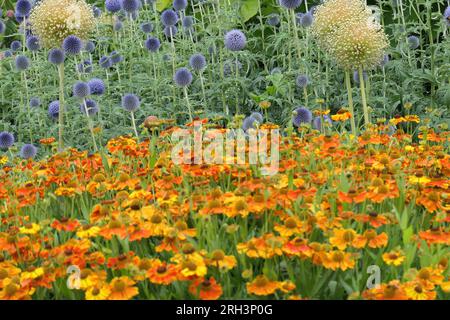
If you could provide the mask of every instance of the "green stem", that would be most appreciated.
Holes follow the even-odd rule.
[[[64,64],[60,64],[59,66],[58,64],[59,86],[59,106],[58,119],[59,123],[58,134],[58,149],[60,153],[63,150],[64,146],[63,138],[64,124]]]
[[[365,123],[366,129],[370,123],[369,114],[368,110],[366,94],[364,77],[363,74],[363,70],[362,66],[359,66],[358,70],[360,82],[360,88],[361,98],[363,106]]]
[[[186,102],[188,109],[190,120],[191,123],[193,120],[192,112],[191,107],[188,96],[187,87],[183,87],[183,90]]]
[[[351,124],[352,134],[355,135],[357,134],[356,127],[354,110],[352,94],[352,90],[350,78],[350,73],[347,69],[345,72],[345,79],[347,91],[348,99],[349,110],[351,114]]]

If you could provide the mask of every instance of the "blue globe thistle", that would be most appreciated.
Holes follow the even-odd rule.
[[[283,7],[287,9],[295,9],[300,6],[303,0],[279,0],[279,4]]]
[[[85,43],[84,50],[87,52],[91,53],[95,51],[95,45],[93,41],[88,41]]]
[[[298,127],[303,123],[311,123],[312,119],[312,112],[308,109],[304,107],[298,107],[294,112],[293,124]]]
[[[232,51],[239,51],[244,49],[246,45],[246,37],[242,31],[238,30],[232,30],[225,34],[225,44],[226,48]]]
[[[194,18],[191,16],[185,16],[182,21],[182,25],[185,30],[187,29],[191,29],[193,27],[194,23]]]
[[[83,47],[83,44],[81,40],[77,36],[73,35],[70,35],[64,39],[63,42],[62,47],[65,52],[66,53],[70,55],[76,55],[80,53]]]
[[[55,100],[50,103],[48,107],[48,114],[53,120],[58,119],[59,114],[59,110],[60,106],[59,100]]]
[[[161,44],[160,43],[159,39],[158,39],[154,37],[150,37],[146,39],[145,43],[145,47],[151,52],[155,52],[159,50]]]
[[[111,57],[106,56],[102,56],[99,60],[99,64],[101,67],[106,69],[111,67],[112,66],[112,62],[110,58]]]
[[[121,8],[126,12],[130,14],[136,12],[139,8],[140,5],[138,0],[122,0],[121,4]]]
[[[269,15],[266,21],[269,26],[278,26],[280,23],[280,18],[278,14],[274,13]]]
[[[106,10],[112,13],[115,13],[121,10],[121,1],[119,0],[106,0],[105,3]]]
[[[25,19],[25,17],[21,15],[17,12],[15,12],[14,15],[15,18],[18,23],[22,23]]]
[[[4,53],[4,57],[6,58],[14,56],[13,55],[13,54],[11,50],[6,50]]]
[[[166,26],[163,31],[166,37],[170,39],[176,35],[178,31],[178,28],[174,25],[172,26]]]
[[[29,102],[29,106],[32,108],[35,108],[40,106],[41,102],[39,97],[32,97]]]
[[[319,116],[318,116],[314,118],[312,123],[312,127],[317,130],[321,130],[322,128],[322,118]],[[324,115],[323,118],[324,121],[329,123],[329,125],[332,125],[332,121],[328,115]]]
[[[89,79],[88,84],[90,88],[90,91],[92,95],[100,95],[104,94],[105,90],[105,86],[104,81],[98,78],[94,78],[90,80]]]
[[[93,70],[92,66],[92,62],[89,60],[84,60],[84,61],[78,64],[77,67],[77,71],[80,73],[91,73]]]
[[[4,131],[0,133],[0,149],[7,149],[11,147],[14,143],[15,141],[14,137],[11,133]]]
[[[123,28],[123,24],[120,20],[116,20],[114,23],[113,28],[113,30],[117,32],[121,30]]]
[[[53,64],[58,65],[64,63],[65,57],[65,55],[63,51],[57,48],[53,48],[55,49],[51,49],[48,55],[48,61],[52,63]]]
[[[417,36],[413,35],[412,35],[407,38],[407,39],[410,49],[412,49],[413,50],[418,48],[420,44],[420,40]]]
[[[173,78],[174,82],[180,87],[185,87],[189,86],[192,82],[193,78],[192,74],[188,69],[183,67],[184,68],[179,68],[175,73],[174,77]]]
[[[90,89],[89,85],[85,82],[81,81],[77,81],[73,86],[73,96],[77,97],[78,98],[84,98],[90,95]]]
[[[300,25],[303,27],[310,27],[313,23],[313,16],[311,12],[306,12],[308,13],[303,14],[300,19]]]
[[[450,6],[448,6],[445,10],[443,16],[446,26],[449,27],[450,25]]]
[[[86,114],[86,108],[88,116],[92,116],[98,113],[99,109],[97,104],[94,100],[88,99],[86,99],[80,106],[80,110],[85,116]]]
[[[12,41],[10,45],[10,49],[13,51],[19,51],[22,47],[22,43],[20,41],[16,40]]]
[[[201,54],[199,53],[195,53],[197,54],[194,54],[190,57],[189,64],[193,70],[199,71],[203,70],[206,66],[206,61],[205,57]]]
[[[5,31],[6,27],[3,21],[1,19],[0,22],[0,34],[3,34]]]
[[[122,98],[122,107],[126,110],[132,112],[136,111],[138,109],[140,105],[140,101],[138,97],[134,94],[125,94]]]
[[[145,22],[140,25],[141,32],[142,30],[145,33],[151,33],[153,31],[154,27],[152,23],[150,22]]]
[[[112,51],[110,54],[110,57],[112,64],[116,64],[121,62],[123,61],[123,57],[119,54],[120,53],[116,51]]]
[[[248,116],[250,117],[247,117],[243,120],[242,129],[245,131],[249,130],[251,128],[255,128],[255,125],[257,121],[254,117]]]
[[[355,84],[359,84],[360,83],[359,72],[355,70],[353,73],[353,80]],[[368,75],[366,71],[363,71],[363,76],[364,80],[367,80],[368,79]]]
[[[20,151],[20,156],[24,159],[31,159],[35,157],[37,153],[37,148],[32,144],[27,144],[23,145]]]
[[[180,11],[186,9],[187,5],[187,0],[174,0],[173,3],[173,8],[178,11]]]
[[[179,18],[176,12],[170,9],[166,10],[161,14],[161,21],[164,26],[172,26],[176,24],[178,22]]]
[[[297,87],[301,88],[305,88],[309,83],[309,79],[307,75],[298,75],[296,79],[296,83]]]
[[[94,6],[92,10],[93,10],[93,14],[95,18],[96,18],[100,17],[102,12],[101,9],[95,6]]]
[[[250,116],[251,117],[252,117],[261,124],[262,122],[263,124],[264,119],[261,113],[259,112],[252,112]]]
[[[22,55],[18,55],[15,60],[15,65],[17,70],[22,71],[27,70],[30,64],[28,57]]]
[[[26,40],[26,47],[31,51],[37,51],[40,49],[39,38],[36,36],[28,36]]]
[[[31,3],[27,0],[18,0],[16,4],[15,11],[17,14],[23,17],[27,16],[29,15],[32,8],[32,7]]]

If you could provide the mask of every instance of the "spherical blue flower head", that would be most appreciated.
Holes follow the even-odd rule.
[[[239,73],[242,68],[242,63],[239,61],[233,60],[231,61],[227,61],[224,63],[223,70],[225,76],[232,75],[236,74],[236,69],[237,69]]]
[[[54,100],[56,101],[51,102],[48,107],[48,114],[53,120],[58,119],[59,113],[60,103],[59,105],[59,100]]]
[[[293,124],[298,127],[303,123],[311,123],[312,119],[312,112],[308,109],[304,107],[300,107],[295,110],[295,115],[293,119]]]
[[[76,55],[80,53],[83,47],[83,43],[82,42],[77,36],[73,35],[70,35],[64,39],[63,42],[62,47],[65,52],[66,53],[70,55]]]
[[[313,128],[317,130],[321,130],[322,126],[322,120],[320,116],[318,116],[314,118],[312,124]],[[329,123],[329,125],[332,125],[332,121],[328,115],[326,115],[322,117],[324,121]]]
[[[120,20],[116,20],[113,26],[113,30],[117,32],[118,31],[119,31],[123,28],[123,24]]]
[[[313,23],[313,16],[311,12],[306,12],[308,13],[303,14],[300,19],[300,25],[303,27],[310,27]]]
[[[89,85],[85,82],[81,81],[77,81],[73,86],[73,96],[77,97],[78,98],[84,98],[90,95],[90,89]]]
[[[17,14],[23,17],[28,16],[30,13],[32,6],[29,0],[18,0],[16,4],[15,11]]]
[[[104,56],[100,58],[99,63],[99,64],[101,67],[106,69],[111,67],[112,66],[112,62],[110,58],[111,57],[105,56]]]
[[[28,57],[22,55],[18,55],[15,60],[15,65],[17,70],[22,71],[27,70],[30,64]]]
[[[242,31],[238,30],[230,30],[225,36],[225,44],[226,48],[232,51],[239,51],[244,49],[246,45],[246,37]]]
[[[185,16],[182,21],[182,25],[184,29],[189,29],[193,27],[194,23],[194,18],[191,16]]]
[[[355,84],[359,84],[360,82],[359,76],[359,72],[358,71],[354,71],[353,74],[353,80]],[[368,75],[366,71],[363,71],[363,76],[364,80],[367,80],[368,79]]]
[[[178,22],[179,18],[176,12],[170,9],[166,10],[161,14],[161,21],[164,26],[172,26],[176,24]]]
[[[137,11],[139,8],[139,1],[137,0],[122,0],[121,3],[121,8],[126,12],[130,14]]]
[[[12,57],[13,54],[11,50],[7,50],[4,52],[4,56],[5,58]]]
[[[177,27],[173,25],[174,26],[166,26],[163,31],[166,37],[170,39],[176,35],[178,31],[178,29]]]
[[[15,12],[14,15],[15,18],[18,23],[22,23],[25,19],[25,17],[21,15],[17,12]]]
[[[94,52],[95,48],[95,45],[93,41],[87,41],[85,44],[84,49],[85,51],[90,53]]]
[[[53,64],[58,65],[64,63],[65,57],[65,55],[63,51],[57,48],[53,48],[55,49],[51,49],[48,55],[48,61],[52,63]]]
[[[132,112],[136,111],[139,108],[140,104],[139,98],[134,94],[125,94],[122,98],[122,107],[126,110]]]
[[[303,1],[304,0],[279,0],[279,4],[283,7],[287,9],[295,9],[300,6]]]
[[[387,62],[388,64],[390,60],[390,56],[388,54],[384,54],[383,58],[380,64],[381,64],[382,68],[383,67],[387,65]]]
[[[85,102],[80,105],[80,110],[85,116],[86,114],[86,108],[87,110],[87,114],[90,116],[92,116],[98,113],[99,109],[97,103],[93,100],[90,99],[86,99]]]
[[[14,143],[15,141],[14,137],[11,133],[4,131],[0,133],[0,149],[7,149],[11,147]]]
[[[270,26],[278,26],[280,23],[280,18],[278,14],[274,13],[272,14],[270,14],[267,19],[267,24]]]
[[[190,85],[192,82],[193,78],[192,74],[188,69],[183,67],[184,68],[180,68],[176,71],[174,76],[173,79],[176,84],[177,85],[181,87],[185,87]]]
[[[26,47],[31,51],[37,51],[40,49],[39,38],[36,36],[28,36],[26,40]]]
[[[105,3],[106,10],[112,13],[115,13],[121,10],[121,0],[106,0]]]
[[[89,60],[85,60],[77,65],[77,71],[80,73],[91,73],[93,70],[92,66],[92,62]]]
[[[448,6],[445,10],[443,16],[445,22],[448,27],[450,26],[450,6]]]
[[[24,159],[31,159],[35,157],[37,153],[37,148],[32,144],[27,144],[23,145],[20,151],[20,156]]]
[[[112,51],[114,52],[111,52],[110,56],[111,62],[112,64],[116,64],[121,62],[123,61],[123,57],[116,51]]]
[[[95,6],[93,8],[93,14],[95,18],[96,18],[100,17],[102,12],[101,9]]]
[[[186,9],[187,5],[187,0],[174,0],[173,3],[173,8],[178,11],[180,11]]]
[[[261,113],[257,112],[254,112],[249,116],[253,118],[261,124],[262,122],[263,124],[263,117]]]
[[[147,33],[151,33],[153,31],[154,27],[152,23],[150,22],[145,22],[140,25],[140,27],[142,32]]]
[[[100,95],[104,94],[105,90],[105,86],[104,82],[100,79],[96,78],[92,78],[88,83],[89,87],[90,87],[90,91],[92,95]]]
[[[199,71],[203,70],[206,66],[206,61],[205,57],[201,54],[197,53],[198,54],[195,54],[190,57],[189,64],[193,70]]]
[[[19,51],[22,47],[22,45],[20,41],[16,40],[15,40],[11,42],[10,49],[14,51]]]
[[[35,108],[40,106],[41,102],[39,97],[32,97],[29,102],[29,106],[32,108]]]
[[[298,75],[296,79],[296,84],[299,88],[303,88],[307,86],[309,83],[309,79],[307,75]]]
[[[409,47],[413,50],[418,48],[420,44],[420,39],[416,36],[413,35],[409,36],[407,40],[408,40]]]
[[[0,34],[3,34],[5,32],[6,26],[2,20],[0,20]]]
[[[245,132],[246,131],[251,128],[254,128],[255,122],[258,121],[254,118],[250,116],[248,117],[246,117],[243,121],[242,128]]]
[[[155,52],[159,50],[161,44],[160,43],[159,39],[158,39],[154,37],[149,37],[145,42],[145,47],[151,52]]]

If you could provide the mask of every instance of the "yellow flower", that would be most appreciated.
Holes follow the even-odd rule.
[[[35,234],[39,232],[41,228],[40,227],[38,224],[33,223],[29,223],[19,229],[21,234]]]
[[[384,253],[382,257],[384,262],[388,265],[392,265],[397,266],[401,265],[405,259],[405,258],[404,254],[400,251],[396,250],[398,251],[393,251],[386,253]]]
[[[9,160],[7,156],[3,156],[1,157],[0,158],[0,165],[2,165],[6,164]]]
[[[420,177],[414,176],[409,176],[409,181],[411,184],[424,185],[425,185],[431,181],[432,180],[425,176]]]
[[[96,286],[90,287],[87,291],[86,289],[85,296],[86,300],[106,300],[109,296],[111,292],[110,288],[108,286],[104,285],[100,287]]]

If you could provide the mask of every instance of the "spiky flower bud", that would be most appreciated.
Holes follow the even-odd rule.
[[[48,48],[55,47],[59,47],[64,39],[70,35],[74,35],[83,40],[86,40],[95,27],[95,19],[93,14],[92,7],[83,0],[43,0],[36,5],[33,9],[30,16],[30,23],[33,34],[38,36],[43,46]]]

